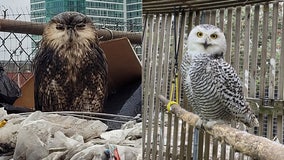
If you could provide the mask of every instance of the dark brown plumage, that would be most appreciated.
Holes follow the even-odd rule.
[[[82,111],[101,112],[105,98],[107,89],[107,64],[105,56],[102,50],[99,46],[99,42],[96,30],[90,18],[89,18],[82,14],[75,12],[64,12],[53,17],[44,30],[43,36],[39,50],[34,59],[35,89],[35,109],[45,111],[61,111],[65,110]]]

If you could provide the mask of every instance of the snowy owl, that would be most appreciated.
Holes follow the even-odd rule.
[[[224,62],[223,56],[226,51],[226,40],[223,32],[218,27],[207,24],[202,24],[193,28],[188,37],[188,49],[183,58],[181,66],[181,70],[184,87],[185,92],[190,104],[193,108],[194,113],[198,114],[203,120],[210,121],[218,121],[229,122],[236,121],[244,123],[248,127],[255,127],[259,126],[258,120],[252,111],[243,94],[242,87],[240,79],[232,66],[225,61]]]

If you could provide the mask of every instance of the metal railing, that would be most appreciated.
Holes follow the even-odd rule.
[[[38,46],[45,24],[41,23],[30,22],[15,20],[4,19],[0,19],[0,63],[4,68],[10,78],[17,82],[20,86],[26,82],[32,75],[32,62],[33,58],[36,53]],[[128,32],[116,30],[111,30],[106,27],[98,30],[98,35],[101,41],[105,41],[122,37],[127,37],[133,45],[133,47],[139,57],[141,58],[141,47],[142,41],[141,37],[142,33],[138,32]]]

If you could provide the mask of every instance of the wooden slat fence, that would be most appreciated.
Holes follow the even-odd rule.
[[[143,54],[142,62],[144,67],[143,70],[143,126],[144,138],[143,143],[144,159],[149,159],[153,160],[158,159],[192,159],[194,152],[193,148],[198,148],[198,159],[250,159],[248,157],[236,152],[228,146],[214,139],[206,133],[202,132],[199,133],[199,146],[194,147],[194,129],[183,122],[170,113],[167,113],[157,98],[157,95],[162,94],[169,98],[170,90],[170,86],[174,76],[173,72],[175,68],[175,54],[178,54],[177,60],[179,66],[181,61],[182,55],[186,50],[187,35],[194,26],[203,23],[208,23],[216,25],[224,31],[227,41],[227,52],[225,56],[225,60],[232,64],[241,78],[243,85],[244,94],[257,114],[261,127],[250,129],[249,132],[272,139],[276,138],[283,144],[283,135],[284,79],[284,7],[283,2],[275,2],[258,4],[210,10],[187,11],[177,10],[173,13],[149,14],[144,15]],[[179,102],[184,108],[190,110],[186,98],[183,98],[183,91],[179,92],[181,98]]]

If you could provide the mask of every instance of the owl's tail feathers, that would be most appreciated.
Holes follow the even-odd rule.
[[[245,104],[245,108],[242,113],[243,114],[239,115],[240,119],[238,119],[248,127],[251,128],[255,127],[259,127],[259,122],[250,105],[250,103],[246,102]],[[258,104],[255,104],[257,105],[257,109],[258,107],[259,109]]]

